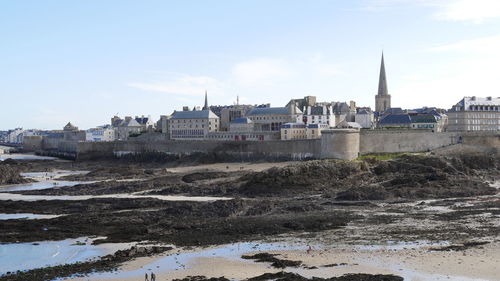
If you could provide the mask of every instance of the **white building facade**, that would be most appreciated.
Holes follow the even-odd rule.
[[[112,141],[116,140],[115,134],[115,130],[109,126],[110,127],[103,126],[86,130],[86,141]]]
[[[170,139],[177,140],[198,140],[207,139],[210,132],[215,132],[219,131],[220,125],[220,118],[207,108],[206,110],[184,111],[176,111],[171,116],[169,124],[169,131]]]
[[[500,131],[500,97],[495,98],[491,97],[474,97],[465,97],[448,111],[448,131]]]

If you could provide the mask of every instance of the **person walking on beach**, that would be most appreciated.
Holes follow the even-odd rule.
[[[156,276],[152,271],[151,276],[151,281],[156,281]]]
[[[145,281],[149,281],[147,271],[145,274]]]

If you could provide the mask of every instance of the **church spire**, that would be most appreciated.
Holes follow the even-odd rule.
[[[381,65],[380,70],[379,82],[378,93],[380,95],[388,95],[387,82],[385,68],[384,59],[384,55],[382,51]]]
[[[378,89],[378,93],[375,97],[375,110],[380,113],[386,111],[387,109],[391,107],[391,97],[388,93],[386,74],[385,70],[384,55],[382,51],[382,53],[379,81]]]
[[[209,109],[207,95],[207,91],[205,91],[205,101],[204,105],[203,110],[207,110]]]

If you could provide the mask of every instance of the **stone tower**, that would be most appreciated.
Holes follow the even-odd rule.
[[[207,91],[205,91],[205,99],[204,108],[203,106],[202,110],[207,110],[209,109],[207,95]]]
[[[382,54],[381,65],[380,69],[379,82],[378,89],[378,93],[375,97],[375,111],[378,112],[383,112],[389,108],[391,107],[391,97],[388,93],[387,82],[385,70],[384,59],[383,52]]]

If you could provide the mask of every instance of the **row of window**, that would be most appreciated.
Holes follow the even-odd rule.
[[[500,126],[486,126],[482,125],[484,126],[467,126],[467,130],[470,131],[493,131],[500,130]]]
[[[249,119],[253,121],[260,120],[287,120],[289,116],[271,116],[269,117],[249,117]]]
[[[204,134],[203,130],[172,130],[171,132],[171,136],[174,137],[179,137],[188,136],[186,137],[195,136],[193,137],[203,136]]]
[[[476,106],[471,105],[469,108],[469,110],[476,111],[500,111],[500,106],[480,106],[476,105]]]
[[[236,138],[243,139],[264,139],[264,136],[262,135],[234,135],[226,134],[223,134],[219,135],[209,135],[209,138],[216,139],[232,139]]]
[[[181,120],[184,122],[180,122],[182,121],[178,119],[173,121],[176,123],[205,123],[208,121],[205,119],[185,119]],[[209,125],[213,124],[211,120],[208,120]],[[215,122],[216,124],[218,123],[216,122]],[[178,122],[175,122],[176,121]]]
[[[465,120],[467,121],[466,124],[486,125],[491,125],[500,124],[500,119],[496,120],[486,119],[488,120],[475,119],[471,119],[473,120]]]

